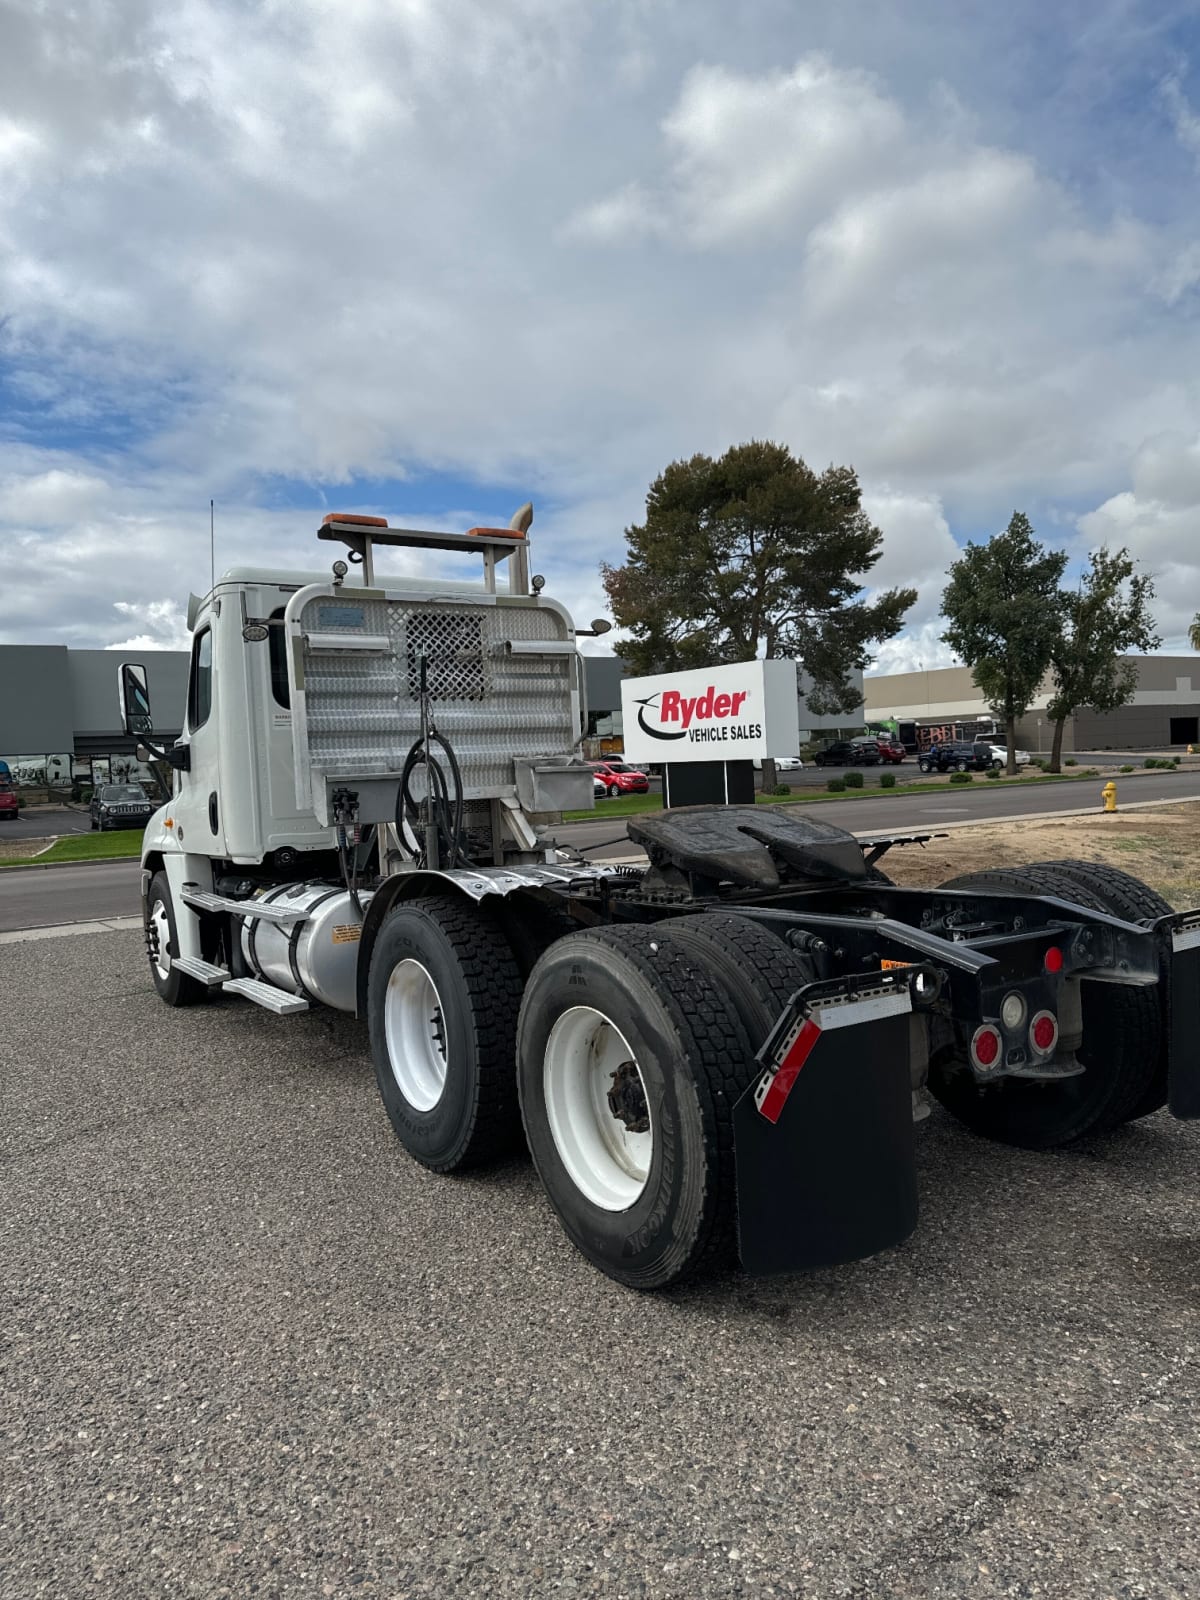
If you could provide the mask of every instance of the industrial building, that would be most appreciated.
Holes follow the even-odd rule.
[[[73,649],[59,645],[0,645],[0,679],[6,690],[0,702],[0,761],[7,762],[16,785],[58,787],[152,775],[136,763],[136,740],[121,731],[118,713],[117,672],[120,657],[116,651]],[[618,753],[623,749],[620,684],[626,667],[616,656],[583,656],[588,719],[586,752],[593,756]],[[189,656],[186,651],[145,651],[157,738],[171,744],[179,735],[183,724]],[[797,673],[802,744],[815,736],[836,737],[861,731],[865,714],[862,707],[840,716],[818,716],[807,709],[805,675]]]
[[[1063,750],[1145,749],[1162,750],[1200,742],[1200,655],[1149,655],[1123,657],[1137,669],[1137,686],[1131,703],[1105,714],[1083,707],[1064,724]],[[885,720],[942,728],[979,722],[993,714],[967,667],[958,666],[865,678],[866,714],[872,724]],[[1033,753],[1050,751],[1054,730],[1045,710],[1054,692],[1053,678],[1047,675],[1017,731],[1018,744]]]

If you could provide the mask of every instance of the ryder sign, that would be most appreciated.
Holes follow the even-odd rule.
[[[643,763],[725,761],[795,755],[799,747],[797,665],[787,660],[759,661],[621,680],[625,760]]]

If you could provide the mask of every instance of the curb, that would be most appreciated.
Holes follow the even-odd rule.
[[[61,868],[111,865],[126,862],[140,864],[140,851],[138,855],[101,857],[74,861],[57,861],[51,862],[21,861],[7,864],[0,858],[0,875],[6,872],[57,870]]]

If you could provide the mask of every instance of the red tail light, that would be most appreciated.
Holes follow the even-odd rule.
[[[1030,1024],[1029,1037],[1032,1048],[1037,1054],[1048,1055],[1053,1051],[1058,1041],[1059,1031],[1057,1020],[1051,1011],[1041,1011],[1035,1015]]]
[[[1064,965],[1064,958],[1063,951],[1058,947],[1047,948],[1044,958],[1044,967],[1046,972],[1053,974],[1061,972]]]
[[[971,1059],[976,1066],[986,1070],[996,1065],[1000,1057],[1002,1041],[998,1030],[991,1024],[983,1024],[975,1031],[970,1043]]]

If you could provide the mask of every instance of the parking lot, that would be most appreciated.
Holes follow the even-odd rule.
[[[595,1273],[568,1245],[524,1162],[465,1179],[435,1178],[403,1157],[381,1112],[360,1026],[330,1013],[280,1020],[231,1000],[172,1013],[152,995],[137,932],[61,938],[0,947],[5,1063],[0,1111],[4,1299],[0,1407],[6,1420],[0,1501],[0,1589],[6,1600],[92,1596],[716,1595],[1157,1597],[1193,1594],[1200,1552],[1197,1512],[1200,1137],[1161,1114],[1104,1145],[1043,1157],[974,1142],[937,1112],[921,1133],[922,1225],[905,1247],[849,1268],[777,1280],[724,1279],[660,1297],[636,1296]]]

